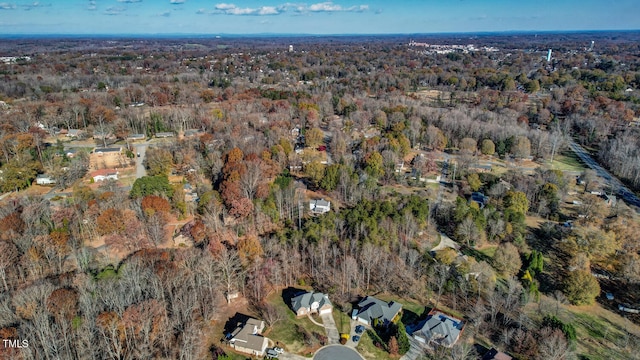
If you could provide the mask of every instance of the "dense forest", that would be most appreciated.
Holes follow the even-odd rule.
[[[640,191],[640,34],[619,33],[430,37],[373,37],[226,39],[5,39],[0,47],[0,174],[0,333],[3,339],[28,340],[28,348],[0,348],[1,359],[223,359],[232,355],[217,327],[232,315],[225,313],[230,294],[239,293],[251,313],[273,326],[285,316],[268,299],[283,288],[309,286],[329,294],[340,311],[348,314],[360,296],[382,294],[460,313],[467,323],[460,346],[424,350],[424,358],[475,359],[482,353],[476,345],[500,348],[518,359],[637,358],[640,335],[638,314],[622,312],[618,305],[636,310],[640,304],[640,224],[636,209],[615,198],[618,189],[574,157],[571,146],[580,146],[632,191]],[[612,330],[585,326],[590,309],[608,319]],[[309,200],[330,199],[331,211],[319,215],[310,211]],[[107,168],[120,174],[116,181],[98,181],[95,174]],[[449,238],[460,247],[431,250]],[[98,150],[116,147],[122,154],[112,158]],[[411,40],[438,45],[439,52],[428,46],[409,45]],[[45,176],[55,180],[44,186],[37,182]],[[389,359],[400,355],[387,346]],[[615,303],[603,294],[615,293]]]

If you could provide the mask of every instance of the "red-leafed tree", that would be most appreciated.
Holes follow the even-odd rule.
[[[141,202],[141,206],[144,212],[149,216],[150,216],[157,212],[160,213],[167,213],[171,210],[171,206],[169,202],[165,199],[159,196],[155,195],[148,195],[143,198]]]

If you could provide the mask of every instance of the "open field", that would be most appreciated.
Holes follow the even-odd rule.
[[[587,168],[574,153],[570,151],[567,151],[557,155],[551,165],[551,169],[555,169],[563,171],[570,171],[579,172],[583,171]]]

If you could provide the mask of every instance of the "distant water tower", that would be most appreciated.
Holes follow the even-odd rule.
[[[547,58],[547,62],[550,62],[551,60],[552,53],[552,49],[549,49],[548,51]]]
[[[294,51],[293,45],[289,45],[289,50],[287,51],[292,52]]]
[[[595,42],[593,41],[591,41],[591,44],[588,51],[593,51],[594,46]]]

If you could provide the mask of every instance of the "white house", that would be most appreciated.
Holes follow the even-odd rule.
[[[92,172],[91,175],[92,179],[96,182],[100,181],[111,180],[118,180],[118,176],[119,172],[115,170],[107,169],[102,169]]]
[[[315,199],[310,201],[309,207],[311,212],[315,214],[322,214],[326,213],[330,211],[330,202],[323,199]]]
[[[44,174],[38,174],[36,178],[36,184],[39,185],[51,185],[56,183],[55,178],[54,180],[51,176]]]

